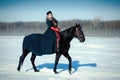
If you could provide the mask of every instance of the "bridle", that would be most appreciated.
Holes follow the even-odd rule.
[[[78,34],[79,36],[78,29],[79,28],[75,27],[75,31],[74,34],[70,35],[72,34],[63,34],[66,36],[73,37],[77,37]],[[82,35],[83,34],[79,35],[82,36]]]
[[[79,34],[79,31],[77,27],[76,26],[75,36],[81,40],[81,37],[83,37],[82,33]],[[78,35],[79,35],[79,36],[78,37]]]

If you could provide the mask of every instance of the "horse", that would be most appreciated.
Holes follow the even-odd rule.
[[[55,74],[58,73],[56,69],[57,69],[57,67],[59,60],[62,54],[65,58],[67,58],[69,62],[68,72],[71,74],[72,63],[72,59],[69,54],[68,52],[70,47],[70,42],[71,42],[73,38],[77,38],[80,42],[84,42],[85,41],[85,37],[81,26],[80,24],[75,23],[75,26],[71,27],[60,32],[61,40],[60,38],[59,47],[59,53],[56,53],[55,63],[54,66],[53,71]],[[23,52],[19,59],[19,63],[17,69],[19,72],[26,56],[31,52],[27,47],[25,49],[23,46]],[[35,59],[37,55],[32,52],[32,55],[30,59],[31,61],[31,63],[35,72],[39,72],[39,70],[37,70],[37,69],[34,62],[35,62]],[[41,34],[36,34],[38,33],[34,34],[35,35],[43,35]],[[23,45],[26,45],[24,43],[24,39],[23,41]],[[32,36],[27,36],[30,37]]]

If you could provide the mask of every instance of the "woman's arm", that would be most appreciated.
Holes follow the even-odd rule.
[[[60,29],[54,26],[55,25],[51,22],[53,21],[47,20],[46,22],[49,27],[54,31],[60,32]]]

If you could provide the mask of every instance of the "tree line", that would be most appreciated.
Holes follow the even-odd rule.
[[[116,36],[120,37],[120,20],[112,21],[103,21],[98,18],[91,20],[83,20],[77,19],[69,20],[59,21],[59,25],[61,29],[62,30],[66,29],[75,25],[75,23],[80,23],[80,25],[81,25],[85,35],[87,36],[91,36],[93,37],[97,36],[102,37],[112,37]],[[23,36],[34,33],[44,33],[48,26],[47,26],[45,22],[8,22],[10,23],[6,22],[0,22],[0,36]]]

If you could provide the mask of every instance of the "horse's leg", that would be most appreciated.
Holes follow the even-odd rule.
[[[37,70],[37,69],[34,62],[35,62],[36,55],[33,53],[32,54],[31,59],[30,59],[34,70],[35,72],[39,72],[39,70]]]
[[[56,53],[55,63],[54,67],[54,71],[53,69],[54,73],[57,73],[56,69],[57,67],[58,62],[61,55],[60,53]]]
[[[68,53],[69,52],[62,54],[68,59],[69,63],[69,73],[71,74],[72,63],[72,59]]]
[[[25,57],[29,54],[27,53],[31,52],[26,49],[23,49],[23,53],[20,57],[19,59],[19,63],[17,69],[19,72],[23,64]]]

